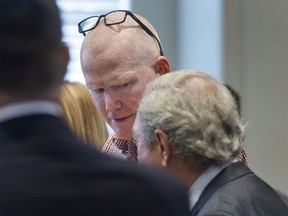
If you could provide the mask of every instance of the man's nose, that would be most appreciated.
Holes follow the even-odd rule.
[[[110,92],[105,92],[105,107],[107,112],[114,112],[116,110],[121,108],[122,104],[121,99],[112,93]]]

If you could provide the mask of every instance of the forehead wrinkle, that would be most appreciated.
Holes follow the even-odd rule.
[[[118,84],[122,82],[130,81],[132,79],[130,78],[135,78],[135,72],[133,71],[126,71],[124,72],[116,73],[110,81],[109,79],[109,86],[117,85]]]
[[[147,46],[144,50],[143,43],[156,49],[155,53],[158,53],[158,43],[156,47],[155,45],[156,41],[150,36],[132,19],[131,22],[133,22],[133,25],[129,22],[122,23],[117,25],[107,26],[104,24],[100,24],[87,35],[84,40],[88,42],[90,48],[95,49],[94,53],[102,53],[104,49],[104,51],[109,52],[109,56],[113,54],[118,47],[123,53],[123,49],[128,49],[138,55],[147,49]],[[128,20],[131,19],[128,15]],[[109,47],[114,47],[110,50]],[[147,56],[151,56],[151,51],[150,54]],[[142,60],[147,58],[141,58]],[[145,43],[142,42],[145,40]],[[97,38],[97,40],[94,39]]]

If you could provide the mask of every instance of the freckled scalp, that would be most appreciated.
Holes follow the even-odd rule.
[[[103,55],[103,52],[105,52],[105,59],[115,56],[115,51],[116,53],[118,49],[119,54],[116,58],[123,58],[123,61],[129,61],[129,58],[125,59],[125,56],[131,55],[131,53],[134,53],[133,61],[137,61],[141,64],[152,64],[153,62],[160,54],[158,45],[155,39],[150,36],[128,15],[125,23],[120,24],[111,26],[106,26],[102,19],[97,27],[88,33],[84,39],[81,50],[82,61],[84,62],[84,57],[89,58],[84,54],[84,50],[89,50],[89,55],[96,56]],[[139,15],[135,15],[155,34],[158,37],[157,33],[152,25],[143,17]],[[110,63],[116,61],[111,59]],[[100,58],[97,60],[105,60]]]

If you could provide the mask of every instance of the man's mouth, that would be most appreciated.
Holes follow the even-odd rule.
[[[113,118],[112,120],[117,123],[125,122],[126,120],[133,116],[133,114],[130,115],[122,118]]]

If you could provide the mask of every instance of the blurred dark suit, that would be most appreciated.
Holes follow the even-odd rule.
[[[228,166],[211,181],[204,190],[198,201],[192,210],[192,215],[202,216],[205,215],[220,215],[249,216],[247,215],[256,216],[283,216],[288,215],[288,208],[273,189],[267,184],[259,178],[247,167],[240,162],[236,162]]]
[[[81,216],[95,215],[115,216],[119,215],[148,216],[170,216],[184,216],[188,214],[188,206],[186,198],[186,191],[174,180],[158,174],[152,170],[141,167],[136,164],[110,158],[90,148],[76,139],[59,117],[39,114],[15,118],[0,123],[0,216],[13,215],[38,216],[42,215]]]

